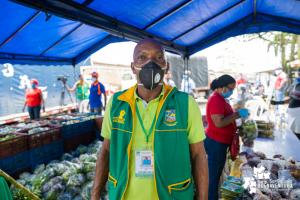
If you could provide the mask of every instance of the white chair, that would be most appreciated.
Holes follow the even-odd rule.
[[[262,115],[265,105],[265,103],[257,100],[250,100],[246,102],[245,105],[246,108],[250,108],[250,117],[255,120],[255,119],[259,119]]]
[[[265,110],[269,110],[269,105],[265,102],[263,98],[259,96],[253,96],[253,100],[256,100],[262,102],[264,104],[264,108]]]
[[[89,100],[83,100],[79,106],[79,112],[89,113],[89,109],[88,111],[87,106],[89,102]]]

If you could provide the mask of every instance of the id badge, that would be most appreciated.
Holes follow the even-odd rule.
[[[154,177],[153,168],[153,152],[151,147],[146,148],[146,147],[135,148],[135,177],[138,178],[152,178]]]

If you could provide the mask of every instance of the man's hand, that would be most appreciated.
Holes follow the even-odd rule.
[[[92,191],[91,200],[99,200],[103,190],[105,187],[106,183],[108,179],[109,167],[109,158],[110,144],[110,140],[108,139],[104,139],[104,142],[102,147],[99,153],[97,161],[94,179],[93,187]]]
[[[89,110],[89,103],[87,106],[87,110]]]
[[[25,112],[25,107],[23,107],[22,110],[22,112]]]
[[[43,112],[45,112],[45,107],[42,108]]]
[[[206,150],[205,152],[203,141],[200,142],[192,144],[189,145],[190,151],[191,160],[192,174],[194,179],[196,191],[197,200],[208,200],[208,192],[209,180],[208,173],[209,175],[208,168],[206,153]]]

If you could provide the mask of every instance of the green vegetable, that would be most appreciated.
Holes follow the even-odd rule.
[[[33,180],[33,186],[34,186],[39,189],[40,188],[47,182],[52,178],[55,176],[55,171],[51,168],[49,168],[37,175],[36,176]]]
[[[86,160],[89,156],[88,154],[81,154],[79,157],[80,162],[85,162]]]
[[[26,180],[31,174],[27,172],[25,172],[19,175],[21,176],[19,178],[26,181]]]
[[[76,150],[78,153],[83,154],[87,152],[88,150],[88,148],[86,146],[80,145]]]
[[[73,200],[84,200],[81,195],[77,195]]]
[[[17,137],[19,137],[17,135],[9,134],[7,135],[5,137],[1,138],[0,137],[0,141],[3,141]]]
[[[72,186],[71,187],[67,187],[67,192],[68,192],[73,196],[80,195],[82,191],[81,187],[77,186],[78,187]]]
[[[84,174],[80,173],[78,174],[73,174],[69,179],[66,185],[67,187],[78,186],[82,186],[85,182],[85,178]]]
[[[86,162],[85,162],[81,163],[81,164],[83,168],[83,172],[86,173],[90,172],[94,172],[96,167],[96,163]]]
[[[56,200],[58,196],[64,192],[64,187],[59,183],[57,184],[55,184],[48,192],[44,194],[44,199],[47,200]]]
[[[63,182],[66,183],[67,183],[67,182],[69,179],[74,173],[72,171],[68,170],[67,171],[63,173],[62,178],[63,176]]]
[[[90,200],[91,198],[93,185],[93,181],[86,183],[83,188],[81,195],[84,200]]]
[[[34,170],[33,172],[34,174],[38,174],[45,170],[45,165],[43,164],[39,164],[41,165],[37,165]]]
[[[73,156],[67,153],[65,153],[61,156],[60,160],[62,161],[64,160],[71,161],[73,158]]]
[[[95,172],[90,172],[86,174],[86,179],[89,181],[93,181],[94,180]]]
[[[67,192],[62,194],[56,199],[59,200],[73,200],[73,195]]]
[[[26,182],[27,183],[31,185],[32,185],[33,181],[33,179],[37,176],[34,174],[32,174],[25,180]]]

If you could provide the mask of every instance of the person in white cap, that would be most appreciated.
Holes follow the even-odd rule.
[[[190,78],[191,72],[192,71],[186,70],[185,71],[183,77],[183,79],[181,85],[181,91],[184,92],[188,93],[189,95],[194,97],[195,87],[195,82]]]
[[[282,67],[280,65],[275,71],[276,76],[277,76],[274,89],[275,99],[276,102],[285,100],[284,99],[285,89],[285,85],[286,85],[288,81],[287,74],[284,72]],[[276,105],[276,108],[278,108],[278,105]]]

